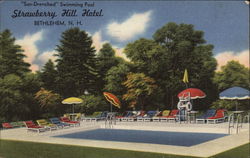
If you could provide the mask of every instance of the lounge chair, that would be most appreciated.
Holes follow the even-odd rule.
[[[146,115],[146,117],[144,114],[143,121],[146,122],[150,122],[151,121],[153,116],[156,116],[154,115],[158,112],[156,111],[148,111]]]
[[[225,120],[225,110],[221,109],[219,110],[217,110],[215,115],[211,117],[209,117],[205,120],[207,120],[207,123],[218,123],[226,121]]]
[[[109,112],[108,111],[104,111],[101,113],[100,120],[105,120]]]
[[[105,120],[107,116],[108,112],[109,111],[104,111],[102,112],[98,115],[92,118],[92,122],[93,121]]]
[[[127,121],[130,122],[134,122],[136,119],[137,114],[138,116],[138,111],[132,111],[128,117],[127,116]]]
[[[62,115],[64,116],[62,117],[66,117],[70,118],[70,115],[67,113]]]
[[[17,122],[11,122],[10,124],[15,128],[16,127],[20,128],[21,127],[25,127],[25,124],[21,121]]]
[[[172,109],[170,113],[167,117],[166,115],[167,121],[173,120],[175,121],[179,118],[178,117],[179,110],[175,109],[173,111]]]
[[[136,117],[136,119],[138,122],[142,122],[144,117],[146,117],[146,111],[142,111],[144,110],[140,111]]]
[[[2,127],[5,129],[10,129],[14,127],[9,123],[2,123]]]
[[[33,121],[24,121],[25,124],[27,128],[27,131],[35,131],[39,133],[42,132],[46,131],[46,128],[45,128],[41,126],[35,125]]]
[[[126,117],[128,114],[129,113],[131,112],[128,111],[126,111],[122,113],[117,115],[116,118],[117,121],[122,121],[122,118]]]
[[[155,122],[159,122],[160,120],[161,115],[162,117],[162,112],[164,111],[159,111],[155,114],[156,115],[152,117],[152,121]]]
[[[161,116],[159,116],[159,121],[164,122],[164,121],[168,121],[167,118],[169,116],[170,112],[170,110],[166,110],[162,111]],[[155,119],[157,118],[152,118]]]
[[[127,111],[126,115],[122,117],[121,116],[121,121],[124,121],[122,122],[127,121],[134,116],[133,112],[131,111]]]
[[[66,127],[70,127],[70,124],[62,122],[57,118],[50,118],[51,123],[52,123],[58,126],[59,127],[65,128]]]
[[[76,121],[80,121],[81,119],[84,115],[85,114],[77,113],[76,114],[75,119]]]
[[[212,117],[215,115],[216,111],[215,109],[210,109],[206,111],[207,112],[202,115],[196,118],[196,123],[205,123],[207,118]]]
[[[81,113],[67,113],[69,114],[65,114],[62,116],[67,117],[71,120],[74,121],[81,121],[82,119],[83,118],[84,118],[84,113],[82,117],[82,114]]]
[[[67,117],[61,117],[60,119],[62,122],[75,126],[73,127],[80,126],[80,122],[78,121],[72,121]]]
[[[94,112],[92,115],[88,116],[82,118],[82,120],[87,121],[97,121],[101,119],[102,112]]]
[[[56,124],[53,124],[48,122],[44,119],[41,119],[36,121],[37,122],[39,126],[41,126],[50,130],[50,131],[55,130],[59,128]]]

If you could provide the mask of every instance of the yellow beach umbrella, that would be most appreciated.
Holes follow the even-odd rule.
[[[79,104],[83,102],[83,100],[79,98],[75,97],[69,97],[71,98],[67,98],[62,101],[63,104],[72,104],[73,106],[73,110],[72,110],[74,114],[74,104]]]

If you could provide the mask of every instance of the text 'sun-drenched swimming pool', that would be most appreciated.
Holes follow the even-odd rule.
[[[136,130],[114,129],[93,129],[95,130],[91,130],[73,133],[69,134],[54,136],[55,137],[71,138],[78,139],[87,139],[94,140],[109,141],[130,142],[139,143],[160,144],[166,145],[185,146],[191,146],[206,142],[212,140],[222,137],[226,136],[227,134],[204,133],[200,133],[178,132],[157,131],[141,130]]]

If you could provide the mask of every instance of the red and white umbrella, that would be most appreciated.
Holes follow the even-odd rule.
[[[108,101],[113,105],[119,108],[121,107],[121,104],[119,100],[114,94],[106,92],[103,92],[103,94],[105,97],[107,101]]]
[[[190,88],[186,89],[179,93],[178,96],[180,99],[190,97],[192,99],[205,98],[206,96],[206,95],[202,90],[195,88]]]

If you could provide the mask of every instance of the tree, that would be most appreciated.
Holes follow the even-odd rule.
[[[127,77],[127,75],[131,70],[131,66],[129,63],[125,62],[123,63],[121,63],[116,66],[114,66],[108,71],[106,76],[105,79],[106,85],[105,83],[104,91],[110,92],[117,96],[120,99],[122,98],[122,95],[126,93],[126,88],[122,83],[126,81]],[[121,101],[122,107],[123,108],[125,109],[126,107],[126,102],[123,101],[123,100],[119,100]]]
[[[42,69],[41,74],[40,72],[41,81],[43,82],[43,86],[45,89],[52,90],[56,90],[56,86],[57,70],[56,71],[55,66],[53,62],[51,61],[53,60],[48,60],[48,61],[44,66]]]
[[[209,105],[216,97],[216,87],[212,81],[216,67],[216,61],[213,56],[212,52],[213,46],[211,45],[206,45],[202,35],[205,34],[201,31],[194,30],[193,25],[183,24],[169,23],[157,30],[153,36],[153,40],[143,38],[127,45],[125,49],[125,52],[127,56],[135,66],[135,71],[139,73],[142,72],[146,75],[154,79],[159,87],[159,95],[153,99],[157,100],[161,100],[162,103],[168,106],[167,108],[174,108],[178,100],[177,95],[180,91],[186,88],[184,83],[182,81],[184,70],[187,69],[189,74],[189,81],[190,79],[189,87],[194,87],[199,88],[206,92],[208,97],[204,99],[202,104]],[[200,106],[205,108],[207,107],[202,105]]]
[[[24,51],[21,48],[21,46],[15,44],[15,38],[14,38],[9,30],[6,30],[0,33],[0,78],[2,78],[6,75],[10,74],[14,74],[18,76],[23,76],[23,74],[30,71],[29,68],[30,64],[24,62],[25,55],[21,53]]]
[[[240,110],[238,109],[243,110],[250,110],[249,104],[249,100],[227,100],[219,99],[214,102],[212,104],[211,108],[218,109],[227,109],[229,111],[235,111],[235,110],[237,104],[237,109]]]
[[[43,112],[47,117],[49,116],[53,117],[54,116],[58,116],[62,114],[64,109],[62,105],[61,106],[61,101],[62,99],[60,95],[51,91],[47,90],[43,88],[41,88],[35,95],[35,99],[39,102],[40,106],[43,110],[45,112]]]
[[[64,97],[75,96],[79,96],[83,94],[87,90],[91,92],[95,91],[96,87],[97,75],[96,65],[95,50],[92,46],[92,40],[85,31],[82,31],[78,28],[71,28],[62,33],[62,38],[60,41],[60,45],[57,46],[58,53],[55,55],[59,58],[55,61],[57,62],[58,78],[57,82],[59,87],[58,92]]]
[[[20,108],[27,107],[27,110],[25,114],[22,119],[20,118],[19,120],[31,119],[35,119],[34,120],[39,118],[41,113],[41,108],[40,110],[39,104],[35,99],[34,97],[36,92],[39,91],[40,88],[42,84],[39,77],[37,73],[26,73],[22,80],[22,84],[20,88],[20,92],[21,90],[23,100],[22,100]]]
[[[22,81],[20,77],[13,74],[10,75],[6,75],[4,78],[0,78],[0,112],[1,120],[4,121],[11,121],[17,119],[19,114],[27,110],[27,106],[22,108],[20,102],[22,102],[22,94],[20,90],[21,84],[22,86]]]
[[[123,99],[130,102],[129,103],[130,107],[140,107],[140,109],[144,109],[149,98],[154,92],[157,88],[157,85],[155,84],[155,80],[149,77],[142,73],[130,73],[127,75],[127,79],[123,84],[127,89],[127,93],[123,95]]]
[[[237,61],[229,61],[226,65],[221,67],[221,71],[215,73],[214,81],[218,86],[218,88],[220,92],[228,88],[235,86],[243,87],[244,88],[249,89],[249,68],[248,68],[243,65],[242,65]]]
[[[35,119],[39,117],[40,111],[40,110],[37,103],[34,98],[34,94],[38,90],[40,86],[40,82],[36,74],[28,73],[22,78],[13,74],[7,75],[3,78],[0,78],[0,115],[2,118],[2,120],[9,121],[17,121],[31,119]]]
[[[121,84],[125,81],[126,81],[127,74],[130,72],[130,68],[129,64],[123,63],[121,64],[120,64],[111,68],[107,73],[107,76],[105,78],[106,83],[104,90],[115,94],[116,95],[123,95],[126,90],[124,86]]]
[[[98,62],[97,61],[97,65],[99,72],[99,86],[98,86],[100,91],[102,91],[105,85],[105,78],[107,74],[108,70],[114,66],[117,66],[119,62],[119,60],[116,56],[115,58],[115,52],[111,45],[109,43],[105,43],[100,50],[97,56]]]
[[[211,102],[215,100],[216,96],[216,86],[213,84],[212,79],[214,76],[214,72],[216,68],[216,61],[213,56],[212,49],[213,51],[213,46],[205,43],[205,41],[203,37],[204,33],[198,30],[194,30],[194,26],[187,24],[182,24],[168,23],[161,28],[157,30],[153,36],[154,40],[160,45],[164,47],[165,55],[166,53],[165,63],[166,67],[164,73],[166,73],[165,78],[160,78],[156,80],[159,86],[163,88],[163,92],[165,92],[164,101],[165,99],[167,104],[176,104],[177,100],[176,96],[179,92],[185,88],[184,84],[182,82],[183,74],[185,69],[188,69],[190,83],[189,84],[190,87],[194,87],[202,89],[209,96],[200,103],[200,107],[206,108]]]
[[[149,76],[154,78],[163,77],[162,75],[164,74],[165,68],[167,66],[165,61],[166,59],[166,54],[164,51],[164,47],[163,47],[155,42],[155,41],[142,38],[134,42],[127,45],[124,52],[131,61],[136,69],[137,72],[141,72]]]

